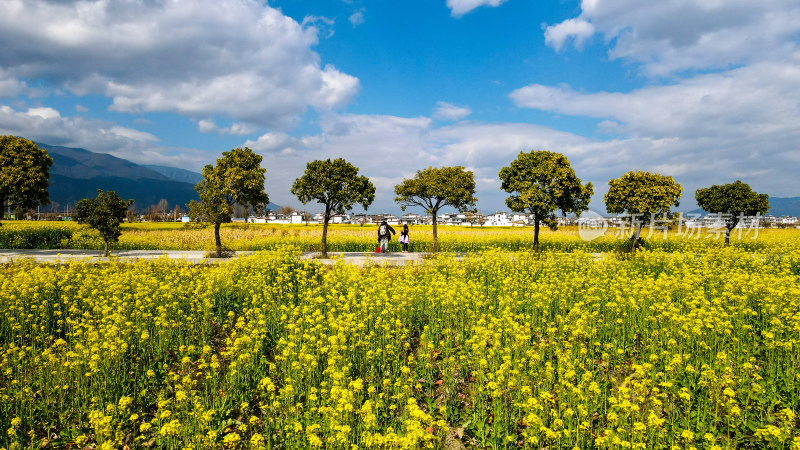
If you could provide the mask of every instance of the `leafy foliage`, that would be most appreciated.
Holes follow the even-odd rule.
[[[722,214],[726,224],[726,244],[728,244],[730,231],[738,225],[741,216],[754,216],[758,214],[765,214],[769,209],[768,194],[759,194],[753,191],[749,185],[738,180],[733,183],[722,185],[713,185],[707,188],[698,189],[695,194],[696,201],[703,210],[712,213]]]
[[[252,206],[257,209],[262,209],[270,200],[264,189],[266,169],[260,167],[262,157],[256,154],[248,147],[238,148],[223,153],[221,158],[217,159],[216,165],[206,165],[202,172],[203,180],[198,183],[195,188],[200,198],[199,202],[191,201],[187,206],[190,216],[195,220],[209,221],[215,225],[215,239],[217,254],[221,258],[222,249],[219,231],[220,225],[231,221],[235,205]]]
[[[9,136],[0,136],[0,209],[0,220],[8,207],[16,211],[23,211],[32,209],[39,205],[50,203],[47,189],[49,185],[49,170],[53,163],[52,159],[45,150],[41,149],[29,140],[8,135]]]
[[[109,244],[118,241],[121,234],[120,224],[125,218],[128,207],[134,203],[133,199],[125,201],[114,191],[103,191],[98,188],[98,196],[93,199],[82,199],[77,202],[75,218],[80,224],[86,224],[100,233],[105,243],[104,255],[108,257],[109,251]]]
[[[592,183],[581,185],[581,180],[577,177],[568,160],[563,154],[540,150],[542,151],[521,152],[516,159],[507,167],[503,167],[499,173],[501,188],[512,195],[506,199],[506,204],[513,211],[534,214],[535,230],[534,247],[538,252],[538,231],[541,223],[555,230],[557,226],[555,213],[558,209],[565,215],[570,212],[579,215],[588,208],[588,204],[593,193]]]
[[[666,176],[656,173],[636,171],[631,171],[618,178],[609,181],[609,192],[604,196],[607,212],[614,214],[626,213],[635,216],[637,224],[636,231],[633,237],[632,250],[634,250],[637,243],[642,224],[650,223],[652,217],[661,217],[669,215],[672,206],[678,206],[683,187],[670,176]]]
[[[659,216],[668,215],[672,206],[678,206],[683,187],[670,176],[666,176],[656,173],[636,171],[631,171],[618,178],[609,181],[609,190],[604,199],[608,212],[614,214],[627,213],[633,215],[640,215],[642,223],[648,223],[652,215]]]
[[[410,206],[418,206],[424,208],[425,212],[433,216],[433,226],[434,252],[439,250],[437,226],[437,215],[439,210],[445,206],[449,206],[463,212],[474,208],[477,201],[475,195],[475,184],[473,172],[464,170],[463,166],[437,168],[429,167],[423,170],[418,171],[413,179],[405,179],[402,183],[395,186],[395,201],[399,203],[403,211]]]
[[[374,200],[375,188],[366,176],[358,175],[358,168],[340,157],[335,159],[317,160],[309,162],[303,175],[293,183],[291,191],[304,204],[314,200],[325,206],[321,252],[323,257],[327,257],[327,232],[329,220],[333,214],[343,214],[346,210],[350,210],[356,204],[361,204],[366,211]]]

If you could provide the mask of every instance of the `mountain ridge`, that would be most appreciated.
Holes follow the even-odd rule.
[[[168,166],[139,164],[105,153],[95,152],[81,148],[57,146],[36,142],[37,146],[46,150],[54,162],[50,170],[50,184],[48,189],[51,202],[57,203],[61,209],[74,204],[80,199],[96,197],[97,189],[116,191],[123,199],[135,199],[134,208],[141,211],[150,206],[155,205],[162,199],[166,199],[171,208],[178,206],[184,209],[189,201],[199,199],[194,187],[202,178],[202,174],[184,169]],[[269,202],[267,209],[276,210],[281,206]]]
[[[148,165],[141,165],[146,168],[154,171],[166,177],[171,180],[176,181],[189,183],[195,185],[202,180],[202,174],[184,169],[168,166],[146,164]]]
[[[46,150],[53,159],[53,165],[50,170],[50,185],[48,189],[51,201],[60,205],[60,209],[75,204],[79,199],[96,197],[98,189],[115,191],[124,199],[134,199],[134,209],[141,210],[156,204],[162,199],[166,199],[170,207],[179,206],[183,209],[190,200],[198,198],[193,184],[174,179],[151,168],[109,154],[96,152],[81,148],[57,146],[37,142],[36,145]],[[182,169],[175,168],[177,172],[189,172]]]
[[[167,176],[146,167],[109,154],[93,152],[82,148],[55,146],[36,142],[36,145],[46,150],[55,162],[51,168],[51,174],[60,175],[71,178],[88,179],[112,175],[124,178],[137,179],[170,180]]]

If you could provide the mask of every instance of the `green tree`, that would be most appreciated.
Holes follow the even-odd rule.
[[[0,137],[0,221],[4,218],[7,210],[20,211],[31,210],[40,205],[49,204],[49,197],[47,189],[49,185],[49,170],[53,163],[52,159],[45,150],[38,147],[29,140],[8,135]]]
[[[221,158],[217,159],[216,165],[206,165],[202,171],[203,179],[195,187],[200,199],[199,202],[192,200],[187,206],[190,216],[194,220],[208,221],[214,225],[216,251],[217,257],[222,257],[222,247],[220,235],[220,224],[231,222],[231,218],[234,211],[234,205],[252,206],[257,210],[265,208],[270,199],[264,190],[266,169],[260,167],[263,158],[255,153],[249,147],[233,149],[223,153]]]
[[[502,190],[513,194],[506,199],[506,204],[512,211],[532,214],[534,218],[534,251],[539,252],[539,235],[540,225],[544,224],[554,230],[557,228],[556,211],[560,210],[562,214],[573,213],[579,216],[584,211],[588,209],[588,204],[593,193],[592,183],[581,185],[581,180],[577,177],[568,160],[563,154],[547,151],[532,151],[527,153],[523,152],[507,167],[503,167],[499,173]]]
[[[474,210],[477,200],[474,196],[475,192],[475,184],[473,172],[464,170],[463,166],[436,168],[431,167],[417,172],[415,177],[411,179],[405,179],[402,183],[395,186],[395,201],[399,203],[403,211],[410,206],[421,206],[427,214],[431,214],[433,219],[433,251],[438,253],[439,249],[437,226],[437,215],[439,210],[447,205],[463,212]]]
[[[669,215],[672,206],[678,206],[682,191],[682,186],[671,177],[649,172],[631,171],[618,178],[609,181],[609,190],[604,198],[607,211],[613,214],[628,213],[636,229],[631,240],[631,252],[635,252],[642,226],[659,216],[663,217]]]
[[[304,205],[313,199],[324,206],[323,229],[321,248],[322,258],[327,258],[327,232],[330,219],[334,214],[344,214],[346,210],[350,210],[356,204],[361,204],[366,211],[374,200],[375,188],[366,176],[358,176],[358,168],[340,157],[336,159],[316,160],[308,163],[304,174],[294,182],[291,191]]]
[[[75,217],[78,223],[86,224],[100,233],[105,243],[104,256],[109,256],[109,249],[110,243],[117,242],[121,234],[120,223],[125,219],[128,208],[134,203],[134,200],[124,200],[114,191],[103,191],[98,188],[98,196],[93,199],[82,199],[77,202]]]
[[[738,180],[733,183],[722,185],[713,185],[707,188],[697,189],[695,195],[698,205],[707,212],[720,214],[724,218],[726,230],[725,237],[725,246],[729,245],[731,231],[736,227],[743,216],[754,216],[758,214],[765,214],[770,208],[768,195],[754,192],[749,185]]]

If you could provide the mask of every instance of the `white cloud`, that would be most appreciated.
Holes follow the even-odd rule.
[[[157,145],[158,139],[152,134],[103,121],[88,119],[82,116],[64,117],[58,111],[51,108],[32,108],[24,112],[15,109],[7,105],[0,105],[0,135],[11,134],[52,145],[59,145],[84,148],[93,151],[113,154],[118,157],[145,164],[165,164],[197,170],[210,159],[207,152],[189,149],[168,148]]]
[[[568,40],[572,40],[575,46],[580,48],[585,40],[589,38],[595,33],[594,26],[586,20],[578,19],[569,19],[557,24],[546,28],[545,33],[545,40],[546,44],[553,47],[556,51],[560,51],[562,47]]]
[[[690,0],[635,1],[625,0],[583,0],[579,16],[548,27],[545,32],[546,43],[559,51],[571,38],[578,47],[596,31],[604,36],[606,42],[612,45],[609,55],[612,59],[625,58],[641,63],[645,73],[652,76],[666,76],[680,71],[702,69],[721,69],[767,59],[777,59],[796,50],[796,39],[800,29],[800,4],[795,0],[726,0],[722,1]]]
[[[458,120],[468,116],[472,112],[470,108],[457,106],[447,102],[439,101],[436,105],[433,115],[434,118],[442,120]]]
[[[209,119],[203,119],[198,122],[198,130],[203,133],[208,133],[215,132],[219,129],[216,124],[213,120]]]
[[[796,100],[800,97],[800,51],[786,62],[765,62],[720,73],[699,75],[670,85],[646,87],[627,93],[611,92],[579,93],[567,87],[552,87],[534,84],[516,90],[509,95],[520,106],[571,115],[613,120],[618,123],[615,131],[636,135],[656,137],[691,137],[700,136],[723,139],[734,137],[747,140],[767,139],[795,132],[800,121],[800,109]]]
[[[323,35],[327,39],[333,36],[335,32],[334,25],[335,27],[335,20],[324,16],[306,15],[301,23],[302,26],[308,29],[313,27],[316,31],[316,35]]]
[[[446,3],[447,7],[451,9],[451,15],[454,17],[460,17],[481,6],[486,6],[497,7],[507,0],[447,0]]]
[[[235,122],[228,127],[220,127],[211,119],[198,120],[198,132],[207,133],[216,132],[220,134],[241,135],[245,135],[253,133],[258,129],[254,126],[247,124]]]
[[[44,119],[51,119],[60,118],[60,113],[56,110],[52,108],[46,107],[42,107],[38,108],[29,108],[26,114],[30,116],[35,116]]]
[[[250,125],[236,122],[238,123],[234,123],[229,127],[223,128],[222,132],[226,134],[239,135],[246,135],[254,133],[258,129]]]
[[[276,152],[283,152],[283,154],[288,154],[294,151],[293,146],[298,145],[298,140],[283,132],[270,132],[260,136],[256,141],[250,140],[246,141],[244,146],[252,149],[255,151],[267,153]]]
[[[117,126],[112,126],[108,131],[119,136],[130,139],[134,141],[145,141],[156,142],[160,140],[153,135],[149,133],[125,127]]]
[[[359,82],[357,78],[351,76],[338,71],[331,65],[326,65],[321,75],[323,84],[310,104],[321,109],[333,109],[341,107],[349,101],[352,95],[359,90]],[[349,93],[343,97],[342,93]]]
[[[362,8],[351,15],[349,16],[349,20],[353,27],[356,27],[364,23],[365,20],[364,13],[365,10]]]
[[[56,88],[64,88],[79,95],[93,93],[113,98],[112,110],[126,112],[167,111],[194,117],[223,116],[237,121],[276,128],[292,126],[309,105],[324,111],[345,105],[359,91],[358,79],[337,70],[332,65],[321,66],[319,55],[311,49],[317,43],[319,28],[330,23],[318,18],[301,25],[278,10],[255,0],[217,0],[134,2],[76,0],[63,2],[40,0],[10,0],[0,2],[0,40],[5,44],[0,56],[0,95],[13,95],[21,89],[19,78],[44,79]]]
[[[11,75],[0,66],[0,97],[13,97],[24,93],[29,90],[26,84]]]

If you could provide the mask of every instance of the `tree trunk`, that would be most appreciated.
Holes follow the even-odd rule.
[[[730,235],[732,228],[733,227],[727,227],[726,225],[725,240],[725,246],[729,246],[730,240]]]
[[[327,249],[327,233],[330,215],[328,211],[326,210],[323,221],[323,231],[321,247],[321,258],[328,258]]]
[[[639,238],[641,230],[642,224],[638,223],[636,227],[636,230],[633,237],[631,246],[630,251],[631,253],[635,253]]]
[[[4,220],[5,218],[6,208],[5,204],[6,200],[6,195],[1,193],[0,194],[0,221]]]
[[[438,252],[439,250],[438,238],[437,231],[437,212],[433,212],[433,223],[432,221],[433,227],[433,252]]]
[[[108,257],[109,255],[109,243],[108,239],[104,239],[105,246],[104,251],[104,257]]]
[[[222,249],[220,235],[220,223],[215,223],[215,229],[214,227],[215,235],[215,240],[217,256],[219,258],[223,257],[222,256]]]
[[[534,220],[535,224],[534,229],[534,249],[535,253],[539,253],[539,239],[540,221],[538,215],[534,215]]]

